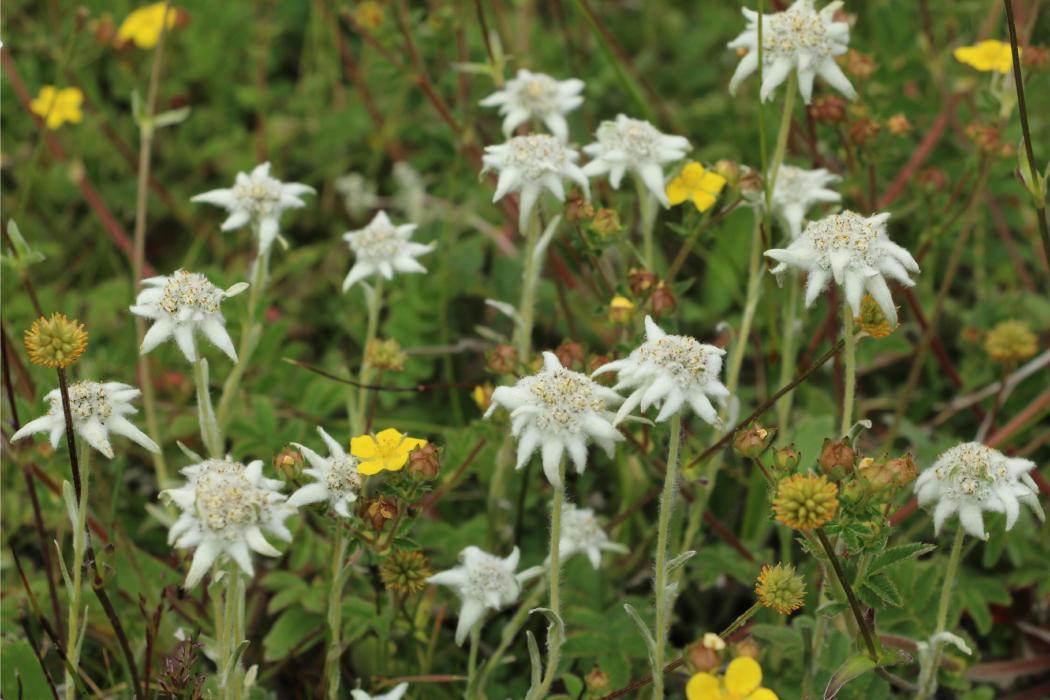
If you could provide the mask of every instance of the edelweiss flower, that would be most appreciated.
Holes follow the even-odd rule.
[[[498,201],[509,192],[520,192],[519,211],[519,228],[523,235],[528,225],[529,217],[543,189],[549,189],[561,202],[566,198],[562,181],[567,178],[577,183],[589,198],[589,184],[583,170],[575,164],[579,157],[577,150],[566,147],[554,137],[542,133],[511,138],[503,144],[486,146],[482,173],[492,170],[498,173],[498,183],[492,202]]]
[[[515,574],[520,556],[519,550],[516,546],[508,557],[501,558],[488,553],[475,546],[467,546],[459,555],[460,565],[449,570],[437,573],[427,579],[429,583],[448,586],[454,589],[462,600],[455,638],[457,644],[461,644],[475,624],[481,620],[487,608],[496,611],[516,601],[523,583],[537,574],[535,567]]]
[[[348,506],[356,501],[362,485],[362,479],[358,471],[358,460],[345,452],[338,442],[331,437],[324,429],[318,426],[317,431],[329,449],[329,457],[325,458],[304,445],[292,442],[312,465],[303,472],[312,477],[315,481],[296,490],[288,499],[288,504],[297,508],[304,505],[327,500],[331,508],[339,515],[346,518],[352,517]]]
[[[617,423],[639,405],[644,413],[652,404],[662,406],[656,421],[665,421],[681,409],[686,402],[705,421],[717,427],[721,422],[709,397],[722,401],[729,396],[728,390],[719,380],[724,349],[701,343],[692,337],[666,334],[648,315],[645,320],[646,341],[632,352],[627,358],[610,362],[598,368],[592,376],[612,371],[617,371],[619,380],[613,390],[633,389],[632,393],[625,399],[616,416]]]
[[[834,1],[819,11],[815,10],[813,0],[796,0],[787,10],[762,16],[763,28],[763,82],[760,89],[761,101],[771,100],[774,91],[788,76],[792,69],[797,70],[799,90],[806,104],[810,103],[814,78],[818,74],[849,99],[856,99],[856,92],[848,79],[836,63],[833,57],[846,54],[849,37],[848,23],[835,21],[834,16],[843,3]],[[748,25],[744,32],[727,45],[731,50],[747,49],[730,82],[730,91],[733,95],[740,83],[758,69],[758,34],[759,14],[751,9],[742,8]]]
[[[143,338],[139,353],[146,354],[163,342],[173,337],[189,362],[195,362],[197,358],[195,334],[202,334],[236,363],[237,357],[232,341],[225,327],[225,320],[220,310],[220,304],[223,299],[235,296],[247,288],[247,283],[235,285],[224,291],[213,284],[202,274],[179,269],[170,276],[160,276],[144,279],[141,284],[145,287],[139,294],[134,305],[129,308],[133,314],[154,320],[153,324]]]
[[[897,312],[884,276],[888,276],[909,287],[915,285],[908,273],[919,273],[919,266],[908,251],[891,241],[886,232],[886,221],[891,217],[887,212],[867,218],[852,211],[845,211],[808,224],[800,237],[789,244],[786,249],[773,249],[766,251],[765,255],[781,263],[772,269],[773,274],[780,274],[789,266],[808,271],[808,279],[805,298],[806,307],[810,306],[831,278],[844,287],[846,298],[855,315],[859,315],[861,300],[865,290],[871,294],[892,326],[897,325]]]
[[[520,125],[534,118],[541,120],[558,140],[564,142],[568,140],[568,125],[564,115],[574,110],[582,104],[583,99],[580,94],[585,86],[582,80],[574,79],[560,81],[541,73],[534,73],[520,68],[516,77],[506,82],[504,88],[483,99],[479,104],[486,107],[499,107],[499,113],[505,117],[502,126],[505,136],[509,136]]]
[[[264,530],[287,542],[293,537],[283,521],[297,511],[279,491],[284,482],[265,478],[262,473],[263,462],[255,459],[246,466],[228,458],[206,460],[180,470],[187,480],[184,486],[163,491],[160,496],[180,508],[183,512],[169,530],[168,542],[181,549],[196,548],[184,587],[191,588],[198,583],[221,555],[228,555],[249,577],[254,575],[250,550],[268,556],[279,556],[279,552],[263,537]]]
[[[358,689],[350,690],[351,694],[352,700],[400,700],[405,694],[409,686],[409,682],[402,682],[383,695],[371,695],[362,690]]]
[[[772,212],[789,234],[791,240],[797,239],[801,234],[803,221],[809,208],[818,203],[836,203],[841,201],[841,195],[826,186],[840,182],[840,177],[824,169],[807,170],[789,165],[782,165],[778,171],[771,198]],[[749,196],[752,203],[760,208],[764,207],[765,201],[762,191],[760,190]]]
[[[591,508],[579,508],[573,504],[566,502],[563,509],[560,542],[560,557],[563,562],[573,555],[579,553],[585,553],[594,569],[600,569],[602,551],[625,553],[630,549],[622,544],[612,542],[597,520]]]
[[[250,173],[238,172],[233,188],[212,190],[192,197],[191,201],[213,204],[228,209],[229,215],[220,228],[224,231],[238,229],[250,223],[258,230],[260,253],[266,252],[278,234],[279,219],[284,210],[306,206],[300,196],[316,192],[312,187],[298,183],[283,183],[270,175],[270,163],[266,162],[253,169]]]
[[[564,368],[553,352],[543,352],[544,368],[536,374],[522,378],[516,385],[497,387],[493,393],[491,405],[484,415],[487,419],[499,405],[510,411],[512,434],[518,440],[516,469],[522,468],[537,449],[541,450],[544,473],[555,488],[561,486],[559,468],[564,454],[567,450],[579,474],[586,468],[588,438],[592,439],[611,456],[616,442],[625,438],[614,426],[614,415],[607,408],[607,403],[617,403],[623,399],[614,391],[598,384],[585,375]]]
[[[129,402],[140,395],[140,391],[126,384],[115,382],[78,381],[71,384],[68,389],[71,413],[74,430],[94,448],[110,459],[115,455],[109,440],[109,433],[125,436],[151,452],[159,453],[160,449],[156,443],[124,417],[138,412]],[[60,439],[65,433],[66,427],[60,390],[56,388],[44,397],[51,404],[48,413],[26,424],[11,437],[13,442],[35,433],[48,432],[52,447],[57,448]]]
[[[960,522],[967,532],[976,537],[986,539],[982,511],[1004,512],[1006,516],[1006,530],[1010,530],[1016,522],[1019,512],[1019,502],[1028,505],[1041,521],[1045,518],[1037,496],[1038,488],[1029,473],[1035,466],[1034,462],[1020,458],[1010,458],[998,451],[976,442],[967,442],[945,451],[933,465],[920,474],[915,485],[919,504],[924,506],[936,501],[933,515],[935,531],[939,532],[947,518],[958,511]]]
[[[689,141],[683,137],[663,134],[647,121],[629,118],[621,113],[614,121],[603,121],[595,134],[596,142],[584,147],[584,152],[593,159],[583,167],[583,171],[588,177],[609,174],[609,180],[614,189],[619,189],[621,180],[627,171],[635,172],[646,186],[666,208],[671,206],[665,191],[663,168],[665,164],[679,160],[691,149]]]
[[[380,211],[367,226],[361,229],[345,233],[343,237],[355,255],[355,261],[343,282],[342,288],[345,293],[359,281],[373,275],[381,275],[387,279],[392,279],[395,273],[425,273],[426,269],[415,258],[432,251],[436,244],[420,244],[410,240],[417,224],[394,225],[384,211]]]

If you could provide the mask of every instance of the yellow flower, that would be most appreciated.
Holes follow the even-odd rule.
[[[351,454],[361,460],[357,467],[359,473],[368,476],[374,475],[384,470],[393,471],[400,471],[408,461],[410,452],[418,447],[427,444],[425,440],[409,437],[392,428],[388,428],[375,435],[369,434],[351,438]]]
[[[69,88],[57,89],[53,86],[43,86],[40,91],[38,97],[31,101],[30,106],[31,111],[45,120],[48,129],[55,130],[59,128],[66,122],[73,123],[80,123],[83,116],[81,110],[83,94],[79,88]]]
[[[634,302],[622,295],[615,295],[609,303],[608,318],[611,323],[618,324],[625,324],[629,322],[632,314],[636,306]]]
[[[729,665],[723,678],[704,672],[693,675],[686,687],[687,700],[780,700],[772,690],[761,686],[762,672],[760,665],[751,657],[743,656],[734,659]]]
[[[158,2],[133,10],[124,20],[117,31],[116,40],[117,44],[133,43],[140,48],[147,49],[154,48],[159,41],[164,19],[165,2]],[[167,26],[169,30],[175,26],[177,19],[177,10],[173,7],[169,7],[167,15]]]
[[[818,477],[810,474],[797,474],[779,481],[776,498],[772,501],[777,520],[794,529],[805,531],[821,527],[836,516],[838,508],[838,487],[822,475]]]
[[[1005,74],[1012,70],[1012,56],[1010,44],[995,40],[984,40],[972,46],[957,47],[953,52],[955,59],[960,62],[969,65],[978,70],[984,72],[993,71]],[[1018,52],[1020,57],[1021,50],[1020,46]]]
[[[719,194],[726,184],[726,178],[714,172],[708,171],[700,164],[696,162],[690,162],[683,169],[680,174],[667,185],[666,192],[668,199],[672,205],[678,205],[690,199],[699,211],[703,212],[711,208],[716,201]]]
[[[49,318],[39,317],[24,334],[24,341],[32,363],[38,365],[53,368],[64,368],[74,363],[83,353],[86,348],[88,336],[85,327],[76,320],[70,320],[62,313],[55,313]]]
[[[484,412],[490,407],[494,386],[490,383],[487,383],[475,386],[472,393],[472,397],[479,409]]]

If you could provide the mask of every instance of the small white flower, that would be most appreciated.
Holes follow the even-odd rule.
[[[144,279],[142,283],[143,287],[130,311],[135,314],[153,320],[153,324],[143,338],[140,353],[146,354],[165,341],[173,337],[189,362],[197,360],[196,335],[200,333],[236,363],[237,357],[232,341],[225,327],[225,320],[220,310],[220,301],[240,293],[247,285],[235,285],[228,290],[222,290],[209,281],[204,275],[180,269],[169,276],[160,276]]]
[[[480,104],[486,107],[499,107],[499,113],[505,116],[502,127],[505,136],[509,136],[517,127],[533,118],[541,120],[558,140],[564,142],[568,141],[568,125],[564,115],[578,108],[584,100],[580,94],[584,87],[583,81],[577,79],[557,80],[547,75],[520,69],[516,77],[506,82],[504,88],[483,99]]]
[[[524,233],[528,224],[529,217],[540,195],[545,187],[561,201],[565,199],[563,180],[571,180],[580,186],[589,198],[589,184],[584,172],[576,163],[579,157],[578,151],[565,146],[554,137],[542,134],[513,137],[503,144],[491,145],[485,148],[483,173],[491,170],[498,173],[498,180],[493,202],[498,201],[509,192],[520,192],[519,213],[519,228]]]
[[[126,384],[115,382],[78,381],[69,385],[68,392],[73,425],[75,432],[106,457],[111,458],[115,455],[108,438],[110,433],[125,436],[149,451],[159,454],[160,450],[157,444],[125,417],[137,412],[130,402],[142,392]],[[65,434],[66,427],[60,390],[56,389],[45,395],[45,400],[51,404],[46,414],[27,423],[12,436],[11,440],[16,441],[35,433],[48,432],[52,447],[57,448],[60,440]]]
[[[357,689],[351,690],[351,694],[352,700],[400,700],[405,694],[409,686],[409,682],[402,682],[383,695],[371,695],[363,690]]]
[[[485,417],[490,417],[498,405],[510,411],[512,434],[517,440],[517,469],[522,468],[536,450],[541,450],[543,467],[546,476],[553,486],[560,487],[559,466],[566,450],[579,474],[585,470],[587,462],[587,442],[592,439],[612,457],[615,442],[624,440],[624,436],[614,427],[614,414],[607,409],[607,404],[620,402],[622,398],[616,392],[593,381],[585,375],[564,368],[554,353],[543,352],[544,366],[538,373],[522,378],[513,386],[502,386],[495,389]]]
[[[779,168],[771,198],[772,212],[789,234],[789,240],[795,240],[801,235],[803,222],[810,207],[819,203],[837,203],[841,201],[841,195],[827,187],[837,183],[842,179],[823,168],[808,170],[784,164]],[[761,190],[747,196],[751,202],[760,208],[764,207],[765,201],[763,194]]]
[[[916,481],[915,488],[919,504],[923,506],[936,503],[933,515],[935,531],[939,532],[945,521],[956,512],[964,529],[976,538],[987,539],[981,511],[1003,512],[1006,516],[1006,530],[1011,530],[1019,514],[1019,503],[1024,503],[1043,521],[1044,515],[1037,496],[1038,488],[1029,473],[1035,466],[1034,462],[1020,458],[1010,458],[996,450],[976,442],[968,442],[956,446],[943,453],[932,466],[923,471]]]
[[[417,224],[394,225],[384,211],[380,211],[367,226],[359,230],[345,233],[343,237],[355,255],[355,261],[343,282],[342,288],[345,293],[357,282],[374,275],[381,275],[387,279],[392,279],[395,273],[424,273],[428,271],[415,259],[435,249],[435,243],[423,244],[410,241]]]
[[[585,553],[594,569],[599,569],[601,564],[601,553],[605,551],[627,553],[630,549],[622,544],[612,542],[597,520],[591,508],[579,508],[573,504],[566,502],[563,508],[559,548],[562,562],[577,553]]]
[[[810,104],[814,78],[819,75],[850,100],[857,98],[855,90],[833,58],[847,52],[849,37],[849,24],[833,20],[842,2],[832,2],[818,12],[814,7],[813,0],[796,0],[788,9],[777,13],[762,15],[763,43],[762,51],[763,67],[760,97],[763,102],[771,99],[776,88],[783,83],[793,69],[797,71],[799,90],[806,104]],[[727,45],[730,49],[747,51],[731,79],[729,89],[734,95],[740,83],[758,69],[758,35],[759,13],[743,7],[742,11],[748,23],[744,32]]]
[[[909,287],[914,285],[909,273],[919,273],[919,266],[909,252],[890,240],[886,232],[886,222],[890,217],[889,212],[867,217],[848,210],[808,224],[800,237],[790,243],[786,249],[770,249],[764,254],[780,263],[771,272],[780,275],[790,266],[809,272],[804,303],[809,307],[831,279],[844,288],[846,297],[855,315],[859,315],[861,300],[865,289],[871,294],[892,326],[897,324],[896,308],[884,276],[888,276]]]
[[[392,175],[397,184],[397,193],[392,197],[394,206],[399,210],[410,220],[423,222],[433,219],[433,208],[427,206],[428,197],[424,177],[406,161],[399,161],[393,165]]]
[[[335,180],[334,185],[336,190],[342,197],[344,206],[352,219],[359,219],[367,212],[375,208],[379,201],[376,184],[364,175],[356,172],[349,172]]]
[[[475,546],[467,546],[459,555],[460,565],[449,570],[437,573],[427,579],[429,583],[448,586],[454,589],[462,601],[455,638],[457,645],[461,644],[475,624],[481,620],[487,610],[497,611],[515,602],[519,596],[522,584],[537,573],[535,567],[516,574],[520,553],[516,546],[508,557],[501,558],[488,553]]]
[[[288,499],[288,504],[297,508],[309,504],[327,500],[331,508],[339,515],[345,518],[352,517],[348,506],[356,501],[362,485],[362,479],[357,469],[358,459],[350,455],[319,425],[317,431],[328,448],[329,457],[325,458],[304,445],[293,442],[312,466],[303,472],[313,478],[314,482],[303,486],[294,492]]]
[[[287,503],[285,495],[279,492],[283,481],[265,478],[262,473],[263,461],[255,460],[246,465],[227,459],[208,459],[180,470],[187,480],[185,485],[163,491],[160,498],[175,505],[183,511],[169,530],[168,542],[181,549],[196,548],[184,586],[191,589],[199,582],[221,555],[229,556],[249,577],[255,575],[250,551],[273,557],[281,555],[263,536],[264,530],[287,543],[293,537],[283,521],[297,511]]]
[[[618,189],[625,173],[629,171],[636,173],[646,187],[666,207],[671,206],[665,190],[663,165],[682,159],[692,146],[685,137],[663,134],[647,121],[629,118],[621,113],[614,121],[602,121],[595,135],[596,142],[585,146],[583,151],[593,159],[583,167],[583,172],[589,177],[600,176],[608,173],[610,183],[614,189]]]
[[[729,392],[719,379],[725,353],[724,349],[701,343],[690,336],[668,335],[649,317],[645,316],[646,341],[626,358],[608,363],[598,368],[593,375],[616,371],[619,381],[614,390],[632,389],[632,393],[625,399],[616,416],[617,423],[639,405],[644,413],[651,405],[662,407],[655,421],[665,421],[676,413],[687,403],[706,422],[719,427],[721,422],[709,397],[713,397],[721,403],[729,396]]]
[[[260,254],[266,252],[278,234],[280,217],[285,209],[304,207],[305,203],[300,197],[305,194],[312,194],[316,191],[312,187],[298,183],[283,183],[270,175],[270,163],[266,162],[256,167],[250,173],[238,172],[232,188],[216,189],[192,197],[191,201],[216,205],[227,209],[229,215],[220,228],[224,231],[235,230],[249,223],[258,229]]]

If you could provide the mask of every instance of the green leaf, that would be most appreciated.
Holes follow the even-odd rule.
[[[936,545],[921,542],[903,544],[888,548],[874,557],[869,565],[867,574],[869,578],[891,566],[906,559],[917,558],[936,549]]]
[[[884,575],[880,575],[875,577],[871,577],[865,580],[863,587],[872,592],[880,599],[891,606],[900,607],[904,601],[899,591],[896,586],[889,578]]]
[[[324,618],[320,615],[309,613],[299,608],[292,607],[286,610],[280,615],[263,640],[264,660],[270,662],[281,660],[302,644],[312,635],[315,635],[310,643],[304,645],[302,651],[323,640],[323,634],[315,634],[324,630]]]
[[[752,635],[758,639],[776,646],[780,653],[789,658],[793,655],[801,655],[803,649],[801,637],[798,631],[792,628],[766,624],[758,624],[751,628]]]
[[[863,654],[856,654],[845,661],[835,672],[829,681],[824,694],[824,700],[830,700],[836,696],[843,686],[860,676],[874,669],[877,665],[871,658]]]

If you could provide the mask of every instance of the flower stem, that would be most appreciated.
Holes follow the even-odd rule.
[[[845,437],[849,432],[852,426],[856,383],[856,360],[855,353],[856,339],[854,334],[852,309],[844,297],[842,306],[844,351],[844,389],[842,411],[841,436]]]
[[[549,608],[551,613],[559,622],[548,625],[548,645],[547,666],[539,687],[529,692],[526,700],[543,700],[548,695],[559,666],[562,641],[560,619],[560,545],[562,513],[565,495],[565,486],[566,466],[563,458],[559,466],[559,486],[555,487],[552,499],[552,508],[550,536],[549,573]]]
[[[243,689],[243,667],[238,657],[241,644],[244,637],[244,588],[242,576],[236,565],[231,565],[224,575],[225,580],[221,616],[217,623],[218,628],[217,632],[219,657],[218,662],[220,699],[225,700],[241,700]]]
[[[947,621],[951,598],[961,557],[961,553],[965,532],[960,525],[956,530],[944,579],[938,607],[937,622],[934,636],[946,631]],[[916,700],[924,700],[932,695],[935,690],[937,671],[941,661],[943,644],[935,641],[928,660],[928,665],[920,669],[919,690],[916,696]]]
[[[796,350],[795,346],[799,296],[799,276],[797,271],[793,269],[788,273],[789,295],[787,303],[783,310],[783,321],[781,351],[781,364],[779,382],[780,387],[788,386],[794,377],[796,367],[795,356]],[[786,431],[789,422],[793,399],[793,392],[789,392],[779,399],[776,405],[779,429]]]
[[[489,678],[500,662],[518,633],[528,620],[531,610],[536,607],[547,588],[547,582],[541,578],[537,583],[529,595],[502,629],[500,643],[492,654],[484,663],[479,674],[477,685],[478,692],[483,693]]]
[[[742,627],[760,610],[762,606],[760,602],[756,602],[743,613],[739,616],[723,631],[718,635],[721,639],[725,640]]]
[[[217,421],[220,431],[224,430],[230,417],[231,406],[262,332],[262,325],[257,318],[258,308],[263,298],[269,280],[270,248],[261,252],[252,264],[248,301],[247,316],[241,335],[237,361],[224,385],[217,412]],[[258,231],[255,231],[255,238],[258,238]]]
[[[738,385],[743,358],[747,350],[751,327],[759,300],[761,288],[761,269],[762,235],[760,221],[756,216],[751,245],[751,252],[749,261],[748,284],[744,310],[738,335],[729,356],[727,367],[727,387],[732,395],[735,395],[735,390]]]
[[[656,267],[654,233],[655,223],[657,211],[656,206],[657,200],[648,190],[640,177],[636,177],[636,183],[639,202],[639,210],[641,218],[644,262],[648,270],[655,273]]]
[[[670,439],[664,485],[659,511],[654,576],[655,611],[653,669],[653,700],[662,700],[664,694],[663,669],[669,622],[669,615],[672,601],[667,600],[667,551],[669,528],[674,506],[674,502],[677,483],[681,437],[681,411],[671,417],[670,428]]]
[[[379,320],[382,307],[384,287],[382,277],[377,276],[375,284],[368,308],[368,315],[366,332],[362,349],[362,359],[360,368],[357,406],[352,418],[352,431],[355,436],[363,434],[368,429],[367,412],[369,390],[365,387],[370,377],[372,368],[368,360],[368,346],[373,343],[377,335]]]
[[[342,594],[345,581],[344,568],[344,561],[349,541],[341,524],[337,522],[335,537],[333,544],[330,574],[330,586],[326,618],[329,634],[328,648],[325,659],[325,672],[327,695],[328,700],[338,700],[341,675],[340,661],[342,653],[341,631],[342,607]]]
[[[521,295],[519,307],[519,324],[517,328],[516,343],[518,361],[523,364],[527,362],[531,354],[532,344],[532,336],[535,314],[535,297],[539,267],[535,252],[540,232],[540,223],[538,209],[534,208],[531,214],[526,228],[525,255]]]
[[[198,407],[198,419],[202,440],[210,458],[219,459],[223,457],[223,441],[220,427],[217,421],[211,400],[210,393],[207,361],[203,358],[198,358],[194,365],[194,374]]]
[[[69,592],[69,607],[67,617],[67,634],[66,651],[69,663],[65,672],[66,699],[73,700],[76,696],[76,685],[74,679],[74,673],[78,667],[82,643],[82,628],[86,623],[87,608],[84,608],[84,620],[80,619],[82,605],[83,573],[85,554],[87,547],[87,523],[90,457],[90,447],[86,441],[82,440],[79,447],[80,453],[79,463],[82,471],[78,496],[77,519],[73,526],[73,559],[70,573],[72,580]]]
[[[465,695],[466,700],[472,700],[477,697],[477,666],[478,650],[481,626],[479,622],[472,627],[470,633],[470,643],[468,663],[467,684]]]
[[[815,533],[831,564],[836,577],[843,590],[862,636],[870,658],[877,663],[879,659],[878,644],[865,619],[858,600],[846,576],[832,545],[828,540],[823,530],[816,528]]]

